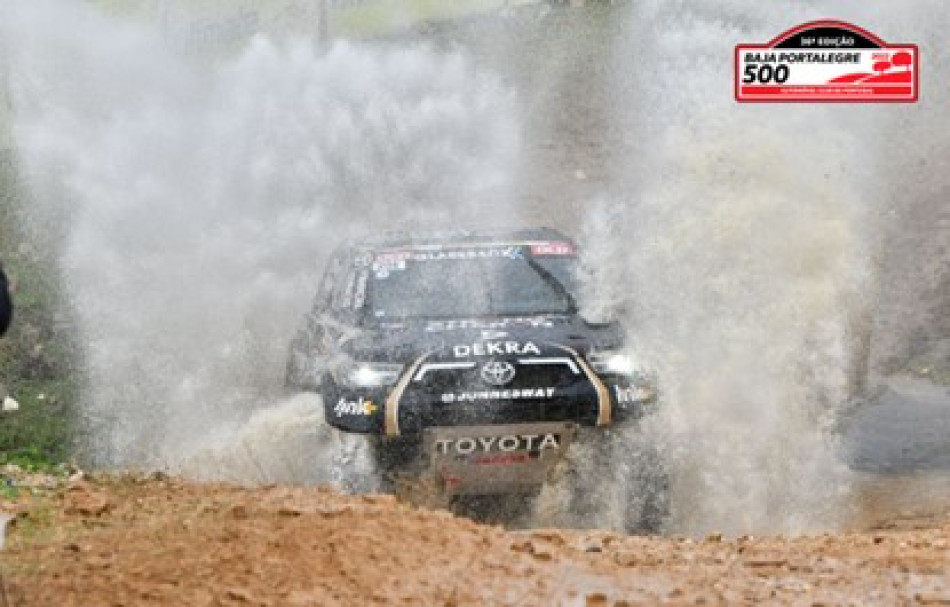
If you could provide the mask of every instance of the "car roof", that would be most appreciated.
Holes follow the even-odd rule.
[[[393,231],[354,240],[348,243],[347,248],[362,250],[385,250],[407,248],[442,246],[482,246],[527,244],[543,242],[564,242],[574,244],[572,239],[557,230],[545,227],[501,230],[454,230],[399,232]]]

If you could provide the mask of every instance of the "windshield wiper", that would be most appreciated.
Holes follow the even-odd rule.
[[[564,298],[568,304],[567,314],[574,314],[578,312],[578,307],[573,296],[563,283],[556,278],[549,270],[545,268],[536,260],[529,256],[525,256],[525,260],[534,271],[539,274],[546,284],[556,291],[556,293]]]

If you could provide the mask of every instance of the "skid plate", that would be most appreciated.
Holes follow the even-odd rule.
[[[456,427],[438,427],[426,429],[423,435],[423,445],[429,465],[427,471],[438,487],[445,495],[485,495],[507,493],[530,493],[536,491],[548,479],[558,462],[562,460],[575,436],[577,428],[576,424],[568,422]]]

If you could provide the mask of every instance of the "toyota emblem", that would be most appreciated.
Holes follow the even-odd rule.
[[[510,363],[503,361],[490,361],[483,365],[480,372],[481,378],[487,383],[496,386],[503,386],[511,382],[515,375],[515,367]]]

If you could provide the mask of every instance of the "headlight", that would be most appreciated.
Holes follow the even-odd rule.
[[[338,368],[334,375],[337,382],[346,387],[357,388],[370,388],[388,386],[396,383],[401,375],[404,365],[400,364],[367,362],[351,362]]]
[[[617,351],[603,351],[590,353],[587,358],[596,373],[606,375],[623,375],[630,376],[640,372],[634,360],[630,355]]]
[[[620,351],[610,350],[590,353],[587,358],[595,372],[600,375],[617,376],[623,377],[608,380],[612,385],[612,390],[617,402],[622,408],[639,403],[655,402],[657,398],[657,384],[656,373],[635,361],[634,357]]]

